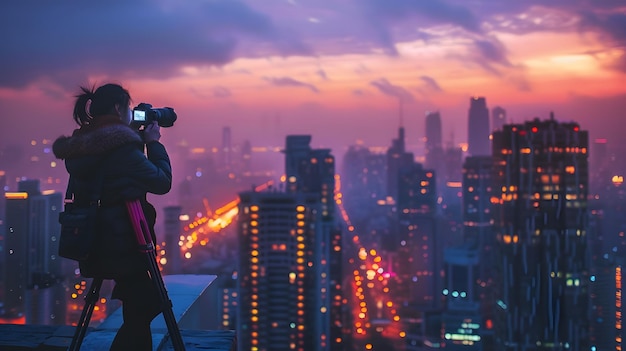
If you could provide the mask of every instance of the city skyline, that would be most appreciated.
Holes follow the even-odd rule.
[[[615,143],[623,130],[614,127],[626,108],[626,88],[621,83],[626,76],[624,30],[626,11],[621,2],[553,1],[539,0],[513,4],[484,0],[468,3],[455,0],[423,3],[403,0],[387,1],[300,1],[263,2],[251,1],[214,1],[180,4],[172,1],[94,4],[9,2],[1,5],[0,26],[6,42],[0,74],[1,118],[7,127],[0,131],[3,144],[71,133],[71,106],[80,85],[96,85],[111,81],[121,83],[129,89],[135,101],[176,108],[180,118],[175,127],[163,132],[165,141],[185,138],[193,144],[219,138],[222,126],[228,125],[239,132],[232,139],[249,139],[253,145],[264,145],[290,134],[315,134],[319,146],[337,149],[361,139],[372,145],[383,145],[401,123],[407,128],[407,143],[418,143],[424,135],[424,122],[427,111],[441,112],[443,141],[467,142],[467,99],[474,96],[487,97],[487,107],[503,106],[510,122],[519,122],[537,117],[546,119],[551,110],[563,121],[575,120],[595,138],[604,137]]]
[[[489,309],[478,308],[476,297],[507,310],[512,309],[517,298],[490,299],[492,286],[507,282],[487,272],[486,276],[478,263],[494,249],[488,245],[478,245],[485,248],[484,254],[477,256],[473,246],[487,235],[497,240],[496,251],[505,253],[529,239],[545,238],[550,241],[555,232],[545,224],[562,223],[547,216],[561,211],[563,207],[571,212],[563,223],[580,222],[577,230],[567,229],[568,242],[580,241],[581,251],[577,253],[590,259],[610,252],[600,248],[604,236],[612,241],[623,234],[623,219],[613,223],[610,213],[620,216],[621,207],[611,208],[609,194],[614,192],[616,202],[623,194],[623,185],[613,184],[599,192],[600,196],[587,196],[587,164],[588,152],[587,133],[576,123],[560,123],[552,117],[548,119],[526,121],[524,125],[507,123],[502,130],[494,133],[492,154],[483,158],[469,157],[463,167],[463,181],[445,185],[463,191],[456,197],[438,199],[434,174],[420,165],[405,148],[405,132],[399,128],[397,138],[392,139],[386,154],[352,152],[350,163],[347,157],[340,162],[345,165],[349,163],[351,171],[344,169],[345,177],[334,176],[334,160],[329,149],[310,150],[311,135],[291,135],[285,140],[284,159],[285,175],[275,190],[238,193],[241,198],[249,195],[273,199],[285,197],[289,191],[299,194],[315,194],[317,212],[323,219],[326,205],[335,204],[341,214],[342,244],[329,245],[345,253],[342,264],[348,264],[342,275],[354,279],[354,284],[341,284],[351,318],[346,336],[353,335],[355,339],[346,342],[365,345],[366,349],[388,350],[390,343],[406,344],[406,350],[419,350],[408,347],[421,341],[433,343],[445,340],[452,345],[456,340],[460,350],[488,350],[493,334],[499,341],[502,324],[489,317]],[[560,313],[560,303],[566,303],[572,295],[570,290],[575,289],[582,297],[595,296],[594,306],[601,304],[608,306],[601,316],[614,315],[616,322],[614,331],[620,335],[621,302],[614,302],[614,311],[609,303],[622,294],[617,276],[593,270],[595,265],[579,274],[573,269],[552,269],[553,276],[544,272],[539,276],[567,288],[569,293],[557,296],[558,303],[554,313]],[[254,263],[257,252],[232,254],[220,247],[230,246],[211,233],[216,218],[237,207],[237,202],[231,202],[227,207],[208,211],[207,215],[187,223],[182,230],[188,234],[180,237],[186,263],[184,273],[191,273],[190,269],[216,271],[213,264],[200,267],[192,262],[200,262],[216,248],[225,259],[219,272],[234,280],[225,263],[234,258]],[[539,227],[521,225],[518,230],[492,236],[487,227],[511,228],[488,220],[494,218],[516,217],[522,208],[527,210],[523,218],[545,218]],[[214,171],[245,179],[245,151],[230,155],[231,149],[225,147],[217,152],[217,159],[231,160]],[[579,291],[577,287],[594,287],[595,279],[606,279],[615,278],[614,289],[599,295]],[[492,183],[488,165],[492,158],[501,169],[512,169],[511,174],[494,170],[493,174],[514,183]],[[376,179],[381,174],[396,178],[398,182],[379,195],[378,190],[383,183]],[[565,335],[563,341],[582,349],[575,336],[587,343],[585,332]],[[279,239],[275,246],[261,245],[276,259],[276,252],[283,256],[281,243]],[[587,200],[592,208],[605,203],[605,214],[587,213]],[[553,254],[554,262],[562,262],[561,258],[574,259],[568,252],[558,253],[557,249]],[[250,215],[250,228],[270,228],[257,222],[256,213]],[[259,269],[259,282],[272,281],[268,270]],[[560,340],[556,335],[547,339],[531,339],[529,345]],[[443,261],[446,265],[446,286],[442,276],[435,279]],[[498,203],[506,217],[499,216],[488,207]],[[419,332],[416,328],[422,315],[428,330]],[[624,241],[611,251],[623,256]],[[399,163],[382,162],[378,156],[397,159]],[[308,268],[326,260],[312,257]],[[586,254],[587,233],[594,249]],[[477,280],[462,278],[475,269]],[[524,177],[539,177],[542,182],[526,182]],[[589,329],[590,335],[598,335],[599,325]],[[247,228],[245,216],[241,215],[240,228]],[[587,224],[587,214],[590,220],[595,216],[599,224]],[[249,208],[252,212],[256,200],[238,210]],[[228,284],[222,293],[231,294],[232,286]],[[240,277],[256,276],[239,270]],[[504,140],[507,135],[515,138],[519,143]],[[236,327],[237,332],[242,338],[245,328]],[[462,234],[469,246],[460,246]],[[210,191],[212,187],[202,186],[197,191]],[[588,328],[587,320],[581,320],[581,327]],[[445,333],[440,332],[438,325],[446,325]],[[390,193],[391,188],[399,189],[397,196]],[[230,140],[230,130],[225,130],[225,139]],[[608,155],[604,153],[598,162],[606,161]],[[529,284],[532,280],[519,279],[520,283]],[[251,313],[256,314],[256,305],[251,304]],[[586,259],[573,260],[582,266]],[[471,304],[464,303],[466,297],[472,297]],[[279,225],[283,234],[292,233]],[[518,197],[535,201],[514,201]],[[609,181],[607,177],[601,176],[602,184]],[[212,186],[221,186],[216,177]],[[33,188],[27,180],[23,188]],[[515,204],[515,210],[507,210],[510,204]],[[563,140],[572,140],[572,144],[563,144]],[[327,190],[335,188],[335,197]],[[606,166],[598,166],[593,172],[601,170]],[[343,185],[330,185],[340,180]],[[525,184],[531,184],[533,188],[524,188]],[[530,290],[538,294],[544,290]],[[518,329],[504,328],[504,332]],[[517,160],[519,164],[506,165]],[[534,336],[532,329],[526,335]],[[182,198],[180,204],[188,205]],[[310,328],[308,321],[303,328]],[[540,251],[532,250],[534,256]],[[621,269],[621,262],[615,269]]]

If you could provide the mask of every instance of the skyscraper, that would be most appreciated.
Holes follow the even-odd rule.
[[[506,110],[499,106],[497,106],[492,109],[491,122],[491,131],[497,130],[501,130],[504,125],[508,122],[507,119]]]
[[[233,160],[233,154],[234,154],[232,142],[231,128],[227,126],[222,128],[222,144],[220,152],[221,162],[221,166],[229,170],[232,166]]]
[[[6,203],[6,236],[3,243],[4,267],[4,299],[6,316],[10,318],[25,315],[27,324],[42,324],[51,325],[64,323],[65,309],[64,289],[58,284],[62,275],[60,257],[57,256],[60,227],[57,214],[62,210],[63,195],[57,192],[40,192],[38,180],[26,180],[18,183],[18,192],[9,192],[5,193]]]
[[[462,196],[463,206],[463,231],[465,246],[476,256],[476,265],[472,281],[472,301],[480,304],[481,322],[477,321],[481,328],[481,342],[487,351],[492,345],[492,330],[489,330],[493,321],[493,311],[494,267],[496,263],[494,259],[495,237],[493,230],[492,196],[494,192],[493,185],[493,158],[489,156],[471,156],[466,158],[463,168]]]
[[[321,203],[315,194],[272,192],[245,192],[240,194],[239,217],[239,237],[238,288],[239,304],[237,322],[239,350],[279,351],[296,350],[328,350],[321,347],[322,337],[327,341],[328,332],[322,332],[321,318],[328,316],[328,304],[324,300],[316,282],[320,274],[328,272],[316,258],[315,242],[321,229],[319,212]]]
[[[342,331],[341,327],[342,307],[340,303],[342,294],[342,283],[343,273],[341,264],[342,250],[342,240],[341,231],[337,225],[336,207],[334,199],[335,193],[335,160],[330,149],[314,149],[310,147],[311,135],[288,135],[286,139],[285,158],[285,172],[287,184],[286,191],[292,193],[314,194],[318,197],[320,205],[319,213],[321,217],[317,225],[318,229],[315,239],[311,241],[311,249],[314,254],[313,260],[316,270],[314,290],[319,293],[320,305],[330,309],[329,313],[322,313],[316,321],[320,327],[316,332],[318,336],[324,336],[325,340],[319,350],[339,350],[343,345]],[[314,347],[320,347],[314,340]]]
[[[446,272],[446,281],[442,292],[446,299],[446,309],[442,316],[442,331],[446,350],[459,351],[484,351],[483,331],[484,325],[480,312],[480,302],[478,294],[475,290],[475,281],[478,277],[478,268],[480,256],[479,251],[464,245],[464,246],[445,248],[444,257]]]
[[[425,126],[425,158],[424,167],[434,170],[437,178],[437,194],[442,194],[442,190],[446,182],[445,172],[446,166],[444,159],[444,152],[442,142],[442,126],[440,112],[430,112],[426,115]]]
[[[489,112],[487,108],[485,97],[470,97],[470,103],[468,123],[468,151],[471,156],[484,156],[490,154],[490,144],[489,137],[490,133],[489,122]]]
[[[240,194],[239,237],[240,246],[239,271],[239,313],[237,318],[238,330],[242,330],[240,350],[341,350],[343,346],[341,292],[342,273],[341,260],[341,234],[335,223],[334,187],[335,183],[334,158],[328,149],[312,149],[309,145],[311,137],[307,135],[289,135],[286,140],[285,157],[286,188],[284,192],[245,192]]]
[[[396,201],[398,197],[398,178],[400,169],[405,166],[413,164],[413,154],[406,152],[405,143],[405,132],[403,127],[400,127],[398,131],[398,138],[392,140],[392,146],[387,151],[387,195],[391,197]]]
[[[425,310],[439,307],[440,290],[438,275],[442,263],[441,238],[438,237],[436,221],[436,182],[434,172],[423,168],[421,164],[414,162],[401,168],[398,178],[398,198],[397,202],[398,224],[398,237],[395,242],[397,255],[395,271],[399,285],[395,290],[400,298],[405,298],[404,302],[412,304]]]
[[[497,350],[536,350],[551,349],[588,350],[588,271],[587,256],[588,134],[575,123],[558,123],[552,115],[547,121],[537,119],[520,124],[509,124],[493,134],[493,152],[495,169],[493,202],[499,271],[495,328]]]
[[[430,112],[426,114],[425,127],[425,131],[426,167],[433,168],[435,163],[438,163],[437,155],[437,151],[441,152],[442,146],[442,126],[440,114],[439,112]]]

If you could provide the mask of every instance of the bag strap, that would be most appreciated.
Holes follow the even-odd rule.
[[[108,157],[104,157],[102,162],[96,171],[97,173],[96,181],[94,189],[91,194],[91,203],[98,203],[100,200],[101,193],[104,176],[103,171],[102,173],[103,165]],[[71,174],[69,176],[68,184],[65,195],[64,203],[72,203],[74,199],[74,188],[75,182]]]

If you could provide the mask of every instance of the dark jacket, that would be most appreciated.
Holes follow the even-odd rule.
[[[172,178],[170,161],[164,146],[157,141],[144,144],[138,132],[126,125],[116,116],[101,116],[94,119],[92,123],[74,131],[71,137],[61,136],[53,143],[53,152],[57,158],[64,159],[66,168],[72,179],[74,187],[74,203],[78,205],[89,204],[99,171],[103,176],[100,200],[101,206],[98,211],[96,226],[98,233],[94,251],[89,260],[80,263],[81,274],[86,277],[100,276],[106,278],[122,278],[147,270],[147,258],[138,251],[136,238],[125,204],[127,200],[140,200],[155,243],[154,226],[157,211],[146,200],[146,193],[165,194],[171,189]]]

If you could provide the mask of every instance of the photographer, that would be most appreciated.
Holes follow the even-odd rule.
[[[97,234],[93,252],[87,260],[78,262],[81,275],[88,278],[99,277],[116,281],[111,298],[122,300],[123,324],[117,333],[110,350],[152,350],[151,322],[161,311],[158,293],[148,274],[149,267],[144,254],[139,252],[136,238],[126,206],[126,201],[140,199],[155,244],[154,226],[156,219],[156,210],[146,199],[146,193],[164,194],[170,191],[172,179],[170,160],[165,148],[160,142],[160,127],[156,121],[147,124],[141,132],[130,126],[132,117],[131,98],[127,90],[116,84],[105,84],[94,90],[81,87],[82,93],[76,96],[73,117],[79,128],[73,131],[71,136],[61,136],[53,143],[53,151],[56,157],[65,160],[65,166],[71,177],[75,205],[88,204],[94,191],[99,191],[100,199],[96,223]],[[101,189],[95,189],[96,180],[101,180]]]

